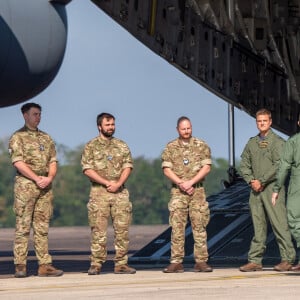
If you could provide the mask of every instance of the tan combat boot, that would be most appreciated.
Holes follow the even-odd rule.
[[[39,266],[38,272],[38,276],[43,277],[51,277],[62,276],[64,271],[57,269],[50,264],[43,264]]]
[[[275,266],[274,265],[274,270],[279,272],[283,272],[292,270],[292,266],[293,268],[292,264],[287,261],[282,261],[282,262]]]
[[[262,271],[263,269],[261,264],[258,264],[251,262],[248,263],[240,267],[239,270],[243,272],[247,272]]]
[[[136,273],[136,270],[135,269],[130,267],[126,264],[122,265],[115,266],[114,271],[115,274],[132,274]]]
[[[99,266],[91,265],[88,271],[88,275],[99,275],[101,271],[101,266]]]
[[[183,263],[172,263],[170,264],[165,268],[163,270],[164,273],[182,273],[184,272],[184,268],[182,264]]]
[[[213,271],[212,267],[205,262],[199,262],[195,264],[194,267],[194,272],[211,272]]]
[[[13,275],[17,278],[23,278],[27,276],[26,267],[26,265],[21,264],[17,264],[15,267],[15,275]]]

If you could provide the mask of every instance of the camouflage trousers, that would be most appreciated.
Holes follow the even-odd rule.
[[[185,253],[184,249],[185,235],[185,230],[187,222],[189,216],[191,223],[194,240],[194,258],[196,262],[203,262],[208,260],[207,239],[206,227],[209,221],[210,213],[204,189],[205,188],[202,187],[196,188],[195,193],[191,196],[185,194],[176,188],[172,188],[170,201],[168,205],[170,214],[169,219],[170,226],[172,227],[171,242],[171,256],[170,263],[182,263]]]
[[[90,194],[90,199],[87,205],[88,211],[89,224],[91,228],[91,265],[100,266],[107,260],[107,229],[110,216],[111,217],[114,230],[114,241],[115,253],[114,262],[116,266],[119,265],[127,264],[128,259],[129,237],[129,228],[132,218],[132,204],[129,200],[129,195],[128,190],[124,188],[120,192],[112,193],[107,192],[105,187],[99,186],[92,186]]]
[[[16,216],[15,236],[14,245],[14,264],[26,264],[28,252],[28,244],[31,227],[31,225],[33,229],[34,247],[39,264],[48,264],[52,262],[52,259],[48,251],[48,238],[49,224],[53,211],[53,193],[51,188],[40,190],[33,181],[21,176],[16,176],[14,188],[14,212]]]

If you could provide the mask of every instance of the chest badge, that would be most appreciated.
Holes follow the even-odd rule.
[[[183,164],[186,165],[190,164],[189,163],[189,160],[186,158],[183,159]]]
[[[267,148],[268,146],[268,141],[263,141],[265,140],[259,142],[259,147],[262,148]]]

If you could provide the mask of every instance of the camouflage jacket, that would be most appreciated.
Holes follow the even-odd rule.
[[[92,169],[98,173],[102,177],[113,181],[118,180],[123,170],[128,167],[133,169],[133,162],[130,150],[126,143],[121,140],[114,137],[108,140],[106,140],[98,136],[86,144],[83,151],[81,160],[82,170]]]
[[[211,157],[211,151],[208,145],[204,141],[192,136],[188,144],[183,144],[181,140],[178,138],[168,143],[162,154],[162,168],[166,167],[171,168],[174,173],[181,179],[188,180],[194,177],[200,170],[203,166],[208,164],[212,164]]]
[[[24,127],[16,131],[11,137],[9,141],[9,151],[11,158],[12,163],[19,161],[25,162],[30,168],[34,172],[38,175],[47,176],[49,169],[49,163],[57,161],[56,154],[55,144],[51,137],[43,131],[39,130],[35,131],[31,130],[24,126]]]

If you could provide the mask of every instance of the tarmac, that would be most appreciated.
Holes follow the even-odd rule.
[[[36,276],[37,264],[31,241],[29,250],[28,265],[28,278],[14,278],[14,270],[12,249],[14,229],[0,229],[0,294],[1,300],[12,299],[40,299],[44,300],[77,299],[165,299],[228,299],[232,300],[239,299],[300,299],[300,273],[292,272],[277,272],[272,270],[272,266],[265,266],[263,271],[245,273],[239,271],[238,266],[222,267],[215,267],[212,273],[193,273],[193,266],[185,266],[185,273],[168,274],[162,273],[162,268],[147,266],[135,266],[138,273],[129,275],[113,274],[113,230],[109,227],[108,236],[108,260],[104,265],[100,275],[88,276],[90,232],[88,227],[56,227],[50,229],[49,242],[50,253],[52,254],[55,266],[64,270],[64,275],[60,277],[40,277]],[[169,225],[156,225],[154,226],[132,226],[130,233],[130,255],[144,246],[166,229]]]

